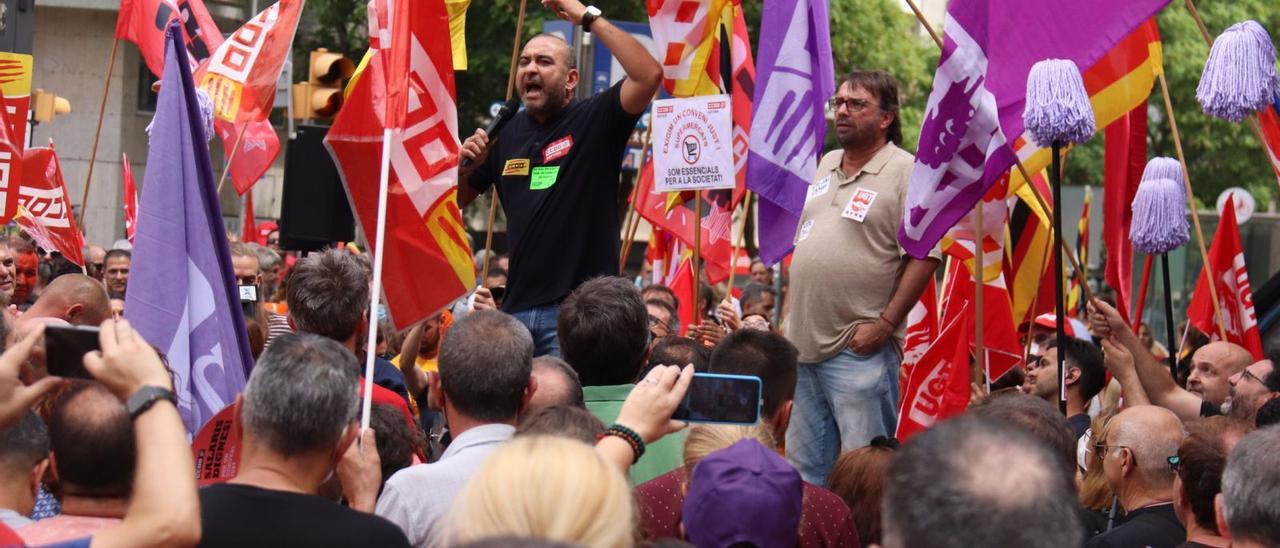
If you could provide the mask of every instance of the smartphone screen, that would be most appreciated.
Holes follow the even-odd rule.
[[[93,378],[83,366],[83,358],[86,353],[99,349],[99,328],[86,326],[46,326],[44,338],[46,366],[49,374],[60,377]]]
[[[673,419],[691,422],[702,422],[744,424],[753,424],[759,420],[761,393],[761,381],[758,377],[750,376],[695,373],[686,396],[673,415]]]

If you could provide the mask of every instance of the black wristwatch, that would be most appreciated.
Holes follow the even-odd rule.
[[[177,399],[176,394],[172,391],[162,387],[151,385],[147,385],[140,389],[127,399],[126,406],[131,420],[136,420],[138,416],[150,409],[157,401],[166,400],[177,407]]]
[[[591,31],[590,27],[593,22],[602,15],[601,10],[593,5],[587,6],[581,20],[581,25],[584,32],[590,33]]]

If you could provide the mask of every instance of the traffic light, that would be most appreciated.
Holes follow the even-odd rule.
[[[42,89],[37,89],[33,94],[33,104],[34,118],[36,122],[48,122],[53,120],[55,116],[66,114],[71,112],[71,105],[67,99],[45,91]]]
[[[332,118],[342,106],[344,81],[354,73],[355,67],[353,62],[341,54],[330,52],[326,49],[322,48],[310,52],[309,79],[306,83],[293,84],[292,97],[294,108],[294,119]]]

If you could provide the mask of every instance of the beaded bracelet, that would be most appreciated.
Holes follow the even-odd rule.
[[[635,431],[625,426],[618,424],[612,424],[604,431],[603,435],[608,436],[612,435],[620,438],[627,442],[632,448],[634,455],[633,463],[637,462],[645,452],[646,448],[644,441]]]

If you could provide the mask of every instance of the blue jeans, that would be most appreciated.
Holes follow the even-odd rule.
[[[848,349],[820,363],[798,363],[798,379],[790,424],[786,434],[786,450],[788,458],[808,483],[825,486],[827,477],[841,451],[861,448],[877,435],[892,435],[896,429],[899,391],[898,380],[900,357],[892,339],[872,355],[859,355]]]
[[[513,313],[514,317],[529,329],[535,346],[534,356],[550,355],[559,358],[560,354],[557,327],[560,305],[556,303],[537,307]]]

